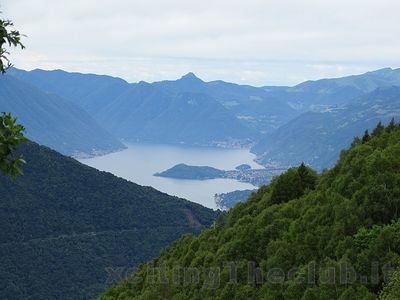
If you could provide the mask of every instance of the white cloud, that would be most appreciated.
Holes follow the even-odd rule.
[[[66,70],[109,74],[125,78],[130,81],[146,80],[151,81],[169,78],[176,78],[191,70],[206,80],[221,79],[229,81],[260,85],[281,84],[294,84],[306,79],[344,75],[387,66],[400,67],[400,22],[398,17],[400,2],[396,0],[282,0],[278,1],[252,0],[243,1],[225,0],[202,1],[174,0],[148,0],[144,1],[116,0],[3,0],[1,8],[4,17],[12,19],[19,30],[27,35],[24,41],[28,49],[15,52],[12,57],[16,66],[24,68],[62,68]]]

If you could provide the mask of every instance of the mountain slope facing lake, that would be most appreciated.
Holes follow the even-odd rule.
[[[13,68],[7,73],[36,87],[44,92],[56,94],[66,99],[83,108],[93,116],[97,111],[109,103],[119,95],[131,86],[124,79],[104,75],[88,74],[84,74],[76,72],[68,72],[61,70],[54,70],[50,71],[38,69],[27,71]]]
[[[159,254],[160,250],[185,233],[197,233],[201,230],[210,226],[218,213],[188,201],[162,193],[150,187],[143,187],[105,172],[101,172],[35,143],[21,146],[20,152],[28,163],[24,167],[24,175],[19,176],[15,182],[4,176],[0,177],[0,228],[0,299],[91,299],[134,268]]]
[[[151,83],[142,82],[130,84],[119,78],[91,74],[71,73],[59,70],[52,71],[34,70],[29,72],[13,69],[10,73],[44,91],[55,93],[87,110],[92,117],[119,138],[131,141],[146,141],[162,143],[218,146],[234,146],[251,144],[262,140],[260,144],[276,135],[275,130],[289,127],[303,118],[311,120],[315,117],[321,117],[320,112],[335,106],[353,105],[360,97],[378,88],[387,88],[391,86],[400,86],[400,69],[386,68],[362,74],[304,82],[292,87],[278,87],[274,86],[258,87],[230,83],[218,80],[206,83],[191,72],[176,80],[168,80]],[[339,143],[333,151],[327,151],[330,156],[314,164],[318,168],[326,166],[334,160],[337,150],[349,144]],[[305,149],[299,150],[314,160],[314,153]],[[263,155],[265,151],[256,146],[255,150],[257,154]],[[310,140],[307,136],[299,136],[305,140]],[[310,114],[300,116],[303,112]]]
[[[393,117],[400,119],[400,87],[388,87],[379,89],[353,100],[351,104],[333,106],[319,111],[307,112],[303,114],[266,136],[253,147],[252,151],[258,155],[259,162],[265,165],[274,164],[289,166],[297,165],[304,162],[319,170],[332,166],[339,157],[340,150],[349,146],[353,138],[363,134],[365,129],[371,130],[379,122],[388,123]]]
[[[113,136],[99,125],[86,111],[64,99],[54,94],[45,93],[34,87],[9,75],[0,75],[0,111],[11,112],[26,129],[26,133],[27,137],[39,143],[50,147],[66,155],[85,156],[106,153],[122,149],[126,147]]]
[[[89,74],[71,73],[60,70],[49,71],[39,70],[27,71],[12,69],[9,73],[44,91],[54,93],[70,101],[84,109],[103,126],[117,137],[130,141],[150,141],[159,143],[224,146],[235,146],[248,143],[257,135],[257,131],[251,128],[247,122],[239,119],[225,107],[201,89],[190,88],[190,83],[186,89],[178,92],[153,84],[142,82],[135,84],[129,84],[121,79],[108,76]]]
[[[248,125],[260,132],[268,131],[281,125],[297,115],[299,113],[294,109],[282,98],[275,97],[275,95],[268,93],[266,89],[256,87],[225,82],[220,80],[208,82],[205,82],[192,73],[188,73],[178,80],[168,80],[152,83],[155,85],[163,88],[174,94],[190,92],[202,93],[211,97],[220,103],[235,116],[240,119]],[[283,90],[287,87],[269,87],[269,91]]]
[[[186,235],[169,247],[154,261],[143,266],[130,277],[104,294],[101,300],[130,299],[282,299],[288,300],[309,299],[376,299],[391,271],[400,267],[400,143],[400,125],[392,123],[388,127],[378,126],[371,135],[356,139],[349,150],[344,150],[336,166],[320,175],[304,165],[290,169],[252,195],[247,202],[238,204],[228,212],[227,216],[221,216],[212,228],[206,230],[198,236]],[[391,292],[389,287],[385,295]]]
[[[105,107],[96,115],[97,119],[120,138],[130,141],[147,141],[161,143],[187,144],[205,146],[232,146],[249,143],[256,133],[243,122],[234,116],[218,102],[205,94],[189,93],[173,94],[149,83],[142,82],[131,86],[129,90],[115,99],[112,103]]]

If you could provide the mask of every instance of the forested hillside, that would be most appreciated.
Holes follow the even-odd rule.
[[[129,271],[159,254],[160,250],[185,233],[198,233],[212,224],[218,213],[199,205],[162,193],[150,187],[140,186],[105,172],[101,172],[35,143],[21,146],[20,152],[28,163],[24,167],[24,173],[14,181],[4,176],[0,177],[0,299],[88,299],[96,296],[116,280],[120,280]]]
[[[167,249],[153,262],[142,266],[136,273],[122,283],[107,291],[100,299],[309,299],[375,299],[386,285],[381,299],[399,299],[399,273],[388,283],[390,271],[400,267],[400,126],[392,121],[386,128],[380,124],[370,134],[366,133],[362,138],[356,138],[348,150],[342,151],[340,159],[334,168],[319,175],[304,165],[291,169],[273,180],[271,184],[263,187],[246,202],[237,204],[225,217],[221,216],[212,228],[205,231],[198,237],[186,235]]]

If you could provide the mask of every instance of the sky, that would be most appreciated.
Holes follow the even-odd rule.
[[[29,70],[37,68],[48,69],[61,69],[86,73],[104,74],[121,77],[130,82],[136,82],[142,80],[151,82],[167,79],[176,79],[189,72],[193,72],[205,81],[220,80],[257,86],[274,85],[294,85],[303,81],[357,74],[376,69],[387,67],[400,68],[400,1],[394,0],[222,0],[0,0],[1,18],[11,19],[19,31],[26,35],[23,39],[26,50],[12,50],[11,59],[15,66]]]

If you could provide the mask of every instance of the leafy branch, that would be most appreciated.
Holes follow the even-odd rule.
[[[25,162],[22,156],[15,157],[12,152],[17,149],[18,145],[23,142],[28,142],[27,138],[23,134],[25,128],[21,125],[16,123],[16,119],[10,113],[2,112],[0,115],[0,171],[5,175],[10,174],[14,180],[17,175],[22,173],[21,166]],[[20,47],[24,50],[24,46],[21,42],[21,34],[16,30],[12,29],[13,23],[9,20],[0,20],[0,73],[4,74],[6,70],[12,66],[8,58],[9,53],[5,47]]]
[[[0,72],[3,73],[12,65],[7,57],[10,53],[4,48],[6,45],[10,47],[21,47],[21,50],[25,48],[21,41],[21,35],[19,31],[11,29],[9,30],[10,27],[13,27],[13,23],[9,20],[0,20]]]
[[[24,127],[21,125],[16,123],[16,119],[9,113],[2,112],[0,116],[0,169],[3,174],[9,174],[15,179],[17,175],[22,173],[21,166],[25,161],[22,156],[14,157],[12,154],[13,151],[17,149],[18,145],[22,142],[27,143],[28,139],[23,135]]]

